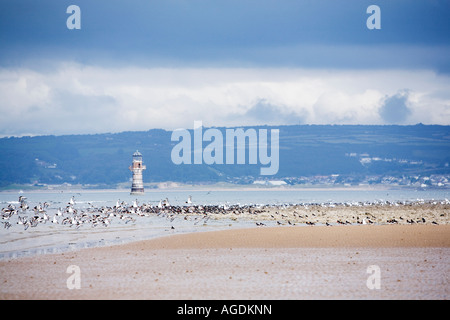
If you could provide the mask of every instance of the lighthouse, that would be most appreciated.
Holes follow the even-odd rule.
[[[140,195],[144,194],[144,190],[142,173],[146,168],[146,167],[142,162],[142,154],[138,151],[137,151],[133,154],[133,158],[132,165],[128,168],[133,172],[132,179],[131,195]]]

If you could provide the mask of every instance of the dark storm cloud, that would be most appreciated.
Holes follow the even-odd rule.
[[[201,0],[185,1],[163,0],[155,1],[79,0],[74,3],[81,8],[81,30],[68,30],[66,26],[67,7],[75,1],[63,0],[59,1],[3,0],[0,4],[0,65],[13,65],[22,64],[26,61],[53,60],[70,60],[85,64],[119,65],[124,64],[179,66],[187,65],[228,66],[288,66],[322,68],[347,68],[420,67],[432,67],[438,70],[449,71],[450,23],[448,16],[450,5],[447,0],[424,1],[399,1],[377,0],[376,4],[381,8],[381,30],[368,30],[366,26],[367,8],[373,1],[360,0],[312,1],[287,0],[282,2],[273,0]],[[424,55],[431,58],[423,59]]]
[[[0,8],[0,135],[91,133],[130,130],[146,130],[152,127],[166,128],[191,127],[192,121],[201,119],[210,125],[235,126],[261,124],[331,123],[371,124],[388,123],[450,123],[446,94],[450,76],[450,4],[448,0],[417,1],[403,0],[213,0],[75,0],[1,0]],[[367,7],[373,3],[381,7],[381,30],[370,30],[366,27]],[[78,5],[81,10],[81,30],[69,30],[65,23],[70,15],[66,11],[69,5]],[[406,93],[392,94],[403,88],[410,88],[411,96]],[[380,100],[384,96],[383,105],[380,109]]]

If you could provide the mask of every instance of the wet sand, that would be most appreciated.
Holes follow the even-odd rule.
[[[448,276],[450,272],[450,225],[382,225],[265,227],[177,235],[109,247],[86,249],[70,252],[0,261],[0,299],[450,299],[450,289]],[[68,289],[72,274],[66,272],[70,265],[78,265],[80,272],[80,289]],[[379,268],[380,289],[370,289],[367,283],[372,274],[367,272],[373,264]]]
[[[396,203],[373,204],[366,205],[361,203],[349,204],[312,204],[280,206],[267,206],[260,208],[250,208],[247,210],[232,210],[225,215],[215,215],[214,218],[218,219],[223,218],[255,220],[256,221],[263,221],[267,223],[275,223],[282,225],[301,225],[308,224],[323,225],[327,223],[332,225],[341,224],[361,224],[365,223],[382,224],[401,224],[405,225],[424,224],[446,224],[450,223],[450,203],[436,201],[422,202],[418,201],[405,204]]]

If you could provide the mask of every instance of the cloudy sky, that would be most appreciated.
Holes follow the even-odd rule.
[[[192,128],[194,120],[201,120],[205,126],[222,126],[308,124],[450,124],[450,0],[397,1],[379,0],[212,0],[162,0],[148,1],[84,0],[59,1],[1,0],[0,5],[0,136],[118,132],[128,130]],[[373,3],[381,8],[381,30],[368,30],[366,20],[371,16],[365,11]],[[71,14],[66,13],[67,6],[77,4],[81,10],[81,29],[68,30],[66,23]]]

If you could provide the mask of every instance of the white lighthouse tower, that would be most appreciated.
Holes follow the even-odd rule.
[[[144,189],[142,173],[146,168],[146,167],[142,162],[142,154],[138,151],[136,151],[133,155],[133,160],[132,165],[128,168],[133,172],[132,181],[131,194],[134,195],[140,195],[144,194]]]

